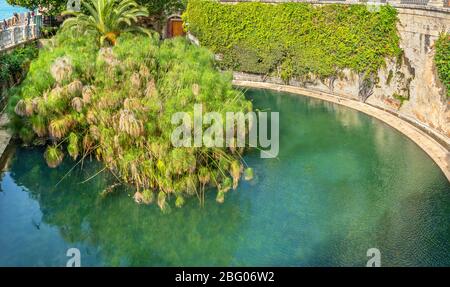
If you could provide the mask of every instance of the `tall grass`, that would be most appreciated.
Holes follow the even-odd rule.
[[[193,113],[194,104],[201,103],[205,111],[235,112],[252,110],[251,103],[247,101],[242,93],[231,88],[231,74],[223,74],[216,70],[212,54],[205,49],[195,47],[182,38],[163,42],[149,37],[124,34],[119,37],[115,46],[98,50],[95,39],[71,37],[70,33],[59,33],[40,54],[39,58],[31,64],[29,75],[11,98],[9,104],[12,130],[27,144],[33,145],[44,144],[48,146],[44,156],[50,167],[56,167],[66,154],[81,163],[88,157],[94,156],[104,163],[106,169],[113,173],[121,184],[130,184],[136,187],[135,201],[146,203],[155,202],[164,210],[168,207],[167,200],[171,195],[176,197],[176,206],[183,206],[185,197],[196,196],[203,205],[207,188],[212,186],[217,188],[217,201],[222,203],[228,189],[236,188],[244,169],[241,160],[243,149],[194,147],[188,148],[174,148],[170,141],[172,130],[171,118],[174,113],[182,111]]]

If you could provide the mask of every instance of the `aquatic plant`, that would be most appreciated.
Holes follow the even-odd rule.
[[[244,171],[244,179],[248,181],[248,180],[252,180],[254,176],[254,172],[252,168],[246,168]]]
[[[237,186],[244,169],[241,159],[243,149],[220,147],[187,147],[175,148],[170,141],[174,127],[171,121],[173,114],[180,111],[193,113],[195,104],[201,103],[206,111],[217,111],[223,115],[227,112],[251,112],[251,105],[240,91],[234,90],[231,83],[232,75],[228,73],[223,74],[216,69],[213,55],[206,48],[198,48],[182,38],[162,42],[144,35],[122,34],[114,47],[97,49],[94,37],[82,40],[66,34],[59,33],[49,46],[43,49],[38,59],[31,64],[29,75],[11,98],[8,109],[11,119],[11,129],[27,144],[48,144],[44,157],[51,168],[61,163],[65,149],[71,158],[82,162],[88,156],[95,157],[105,165],[105,170],[111,171],[121,184],[135,186],[134,201],[146,204],[154,202],[163,210],[168,210],[169,197],[175,197],[175,206],[182,207],[187,197],[196,196],[203,206],[206,190],[216,188],[220,194],[218,202],[223,202],[226,192]]]
[[[61,163],[64,157],[64,154],[58,147],[54,146],[48,146],[44,154],[44,157],[49,167],[55,168],[56,167]]]
[[[148,16],[148,12],[146,8],[137,4],[134,0],[91,0],[87,1],[83,1],[82,4],[87,12],[64,11],[62,15],[70,15],[75,17],[67,19],[63,24],[63,28],[68,29],[72,29],[83,34],[93,34],[99,41],[101,46],[107,41],[110,45],[115,45],[118,37],[121,33],[135,31],[150,34],[150,31],[136,25],[139,17]]]

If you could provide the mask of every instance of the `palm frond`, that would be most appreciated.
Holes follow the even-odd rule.
[[[149,15],[147,8],[138,5],[134,0],[91,0],[82,2],[87,12],[86,14],[78,12],[68,11],[63,12],[63,15],[75,16],[68,19],[63,23],[63,29],[70,29],[82,34],[95,34],[101,46],[108,44],[115,45],[117,36],[124,32],[137,32],[146,34],[151,36],[151,32],[143,28],[136,25],[139,17],[144,17]]]

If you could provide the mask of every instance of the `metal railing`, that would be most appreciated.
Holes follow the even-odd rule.
[[[389,4],[395,7],[402,7],[405,5],[412,5],[417,7],[418,10],[424,7],[429,7],[441,9],[444,8],[446,12],[450,6],[450,0],[258,0],[256,2],[271,3],[298,2],[321,3],[331,3],[354,4],[369,3]],[[223,3],[248,2],[255,2],[256,0],[218,0]]]
[[[387,0],[358,0],[358,2],[363,4],[373,3],[377,4],[375,3],[381,3],[383,4],[387,2]]]
[[[4,28],[3,23],[0,23],[1,28],[0,29],[0,51],[22,44],[40,37],[40,35],[42,24],[42,15],[38,15],[29,18],[29,20],[25,18],[19,17],[19,21]],[[12,23],[11,19],[8,19],[7,22]],[[25,19],[25,21],[21,20]]]
[[[401,4],[405,4],[422,5],[428,5],[429,0],[401,0],[400,2]]]

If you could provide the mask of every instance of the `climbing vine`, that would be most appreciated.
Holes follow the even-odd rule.
[[[17,48],[10,52],[6,52],[0,53],[0,110],[2,110],[7,100],[7,96],[10,90],[14,88],[25,76],[28,71],[28,68],[31,61],[38,56],[38,49],[34,42],[23,47]]]
[[[450,97],[450,34],[442,34],[436,42],[436,48],[435,61],[439,77],[443,83],[446,87],[447,91],[447,97]]]
[[[343,69],[348,68],[367,78],[385,64],[385,57],[396,57],[401,51],[399,47],[399,37],[396,30],[397,12],[392,6],[383,6],[376,12],[369,11],[365,5],[335,5],[315,6],[305,3],[286,3],[275,5],[260,3],[241,3],[234,5],[221,4],[215,1],[190,0],[183,16],[187,29],[199,39],[201,45],[209,47],[213,52],[222,55],[221,68],[253,73],[276,75],[286,80],[292,78],[305,79],[312,75],[322,78],[338,76]]]
[[[15,49],[9,53],[5,52],[0,55],[0,86],[5,86],[11,83],[16,83],[22,76],[22,74],[26,72],[29,62],[37,56],[38,50],[35,44],[30,44],[24,47]]]

